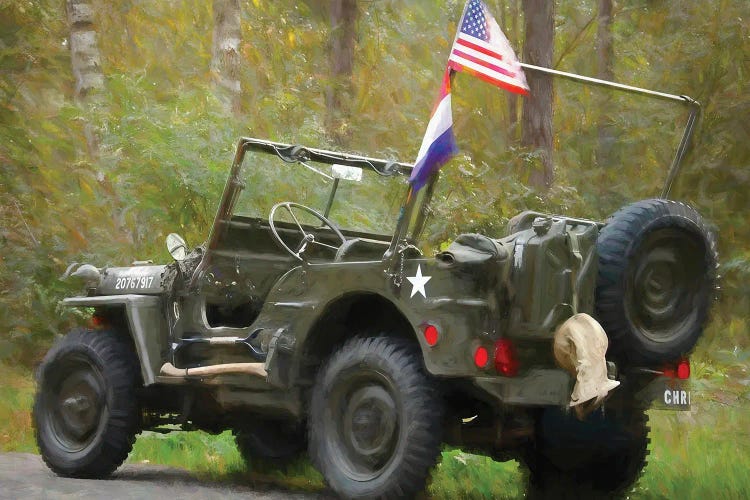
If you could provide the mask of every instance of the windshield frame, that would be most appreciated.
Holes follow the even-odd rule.
[[[338,152],[247,137],[242,137],[238,142],[234,158],[211,229],[206,246],[206,252],[203,261],[207,261],[206,256],[216,247],[221,237],[221,231],[222,223],[231,219],[235,204],[245,184],[242,178],[242,167],[245,155],[249,151],[276,155],[283,161],[290,163],[304,163],[309,161],[331,165],[336,164],[370,169],[379,175],[388,177],[397,175],[410,176],[413,165],[401,162],[369,157],[348,153]],[[393,235],[398,235],[402,217],[399,216],[398,220],[394,222],[394,230]],[[204,267],[207,263],[202,262],[200,267]]]

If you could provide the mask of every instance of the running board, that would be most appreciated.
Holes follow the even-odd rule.
[[[180,343],[173,344],[173,351],[174,353],[187,346],[195,344],[206,344],[214,346],[225,345],[243,345],[249,349],[253,358],[260,361],[265,361],[266,357],[265,353],[251,344],[251,340],[255,339],[263,329],[259,328],[250,333],[246,338],[236,337],[202,337],[198,336],[181,339]]]
[[[264,363],[233,363],[200,367],[188,368],[177,368],[167,361],[160,369],[160,375],[167,377],[184,379],[190,377],[211,377],[226,374],[247,374],[266,378],[267,374]]]

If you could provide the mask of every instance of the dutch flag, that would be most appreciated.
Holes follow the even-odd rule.
[[[452,128],[452,118],[450,84],[450,77],[452,70],[448,69],[445,74],[440,93],[440,99],[432,114],[419,152],[409,180],[415,192],[422,188],[430,177],[436,171],[453,156],[458,152]]]
[[[452,129],[452,120],[450,86],[450,78],[454,71],[466,72],[490,83],[515,93],[528,94],[529,89],[522,69],[511,46],[497,23],[481,0],[467,0],[450,55],[440,94],[440,99],[430,119],[410,180],[414,193],[425,185],[432,174],[458,152]]]

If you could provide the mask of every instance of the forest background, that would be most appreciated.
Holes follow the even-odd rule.
[[[58,307],[58,300],[77,291],[58,279],[70,262],[126,265],[134,260],[170,261],[163,240],[169,232],[179,232],[193,245],[206,238],[238,137],[243,135],[409,161],[415,158],[438,88],[464,1],[316,0],[114,1],[1,1],[0,6],[0,366],[7,382],[2,399],[20,402],[0,415],[19,429],[28,429],[29,374],[53,340],[78,320]],[[702,103],[703,112],[679,180],[670,197],[693,204],[714,226],[719,236],[721,291],[709,329],[692,357],[695,389],[706,405],[680,420],[668,420],[668,429],[680,425],[709,427],[750,442],[747,430],[732,423],[746,417],[750,400],[750,317],[750,120],[750,3],[745,0],[603,1],[485,0],[523,60],[534,56],[530,24],[542,9],[549,23],[550,44],[543,55],[553,68],[692,97]],[[687,118],[687,107],[554,79],[549,132],[523,130],[524,101],[467,75],[456,75],[453,91],[455,134],[462,153],[443,169],[437,212],[426,244],[437,247],[460,232],[477,231],[500,236],[508,218],[525,209],[603,219],[625,203],[658,195]],[[11,432],[0,436],[3,449],[25,449],[30,441]],[[701,445],[699,434],[692,444],[667,442],[670,451]],[[716,475],[731,478],[733,468],[717,462]],[[740,445],[741,465],[750,462],[747,445]]]

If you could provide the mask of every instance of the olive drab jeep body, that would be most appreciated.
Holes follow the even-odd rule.
[[[50,350],[40,370],[40,387],[34,410],[38,441],[45,460],[57,474],[102,478],[123,461],[140,429],[234,431],[242,455],[283,461],[306,451],[334,491],[345,497],[396,497],[418,493],[444,442],[500,459],[518,459],[531,470],[532,483],[541,488],[570,481],[568,486],[610,493],[633,483],[645,461],[648,428],[644,411],[653,403],[677,409],[688,408],[687,358],[705,323],[715,274],[715,240],[693,208],[663,198],[632,203],[605,222],[528,212],[512,218],[505,235],[460,234],[443,251],[423,255],[419,244],[436,178],[416,197],[408,187],[409,164],[243,137],[240,142],[206,243],[190,250],[178,235],[169,235],[167,245],[175,261],[165,265],[142,264],[125,267],[72,266],[67,273],[82,280],[87,293],[62,301],[65,306],[93,308],[91,325],[72,332]],[[360,228],[379,216],[338,201],[337,195],[347,188],[394,209],[390,233]],[[281,191],[297,176],[304,176],[304,186],[281,195],[261,183],[272,178]],[[262,197],[267,203],[260,217],[245,210]],[[382,191],[357,186],[375,178]],[[316,198],[320,206],[308,207],[304,195]],[[408,191],[406,202],[387,198]],[[311,187],[319,180],[325,191]]]

